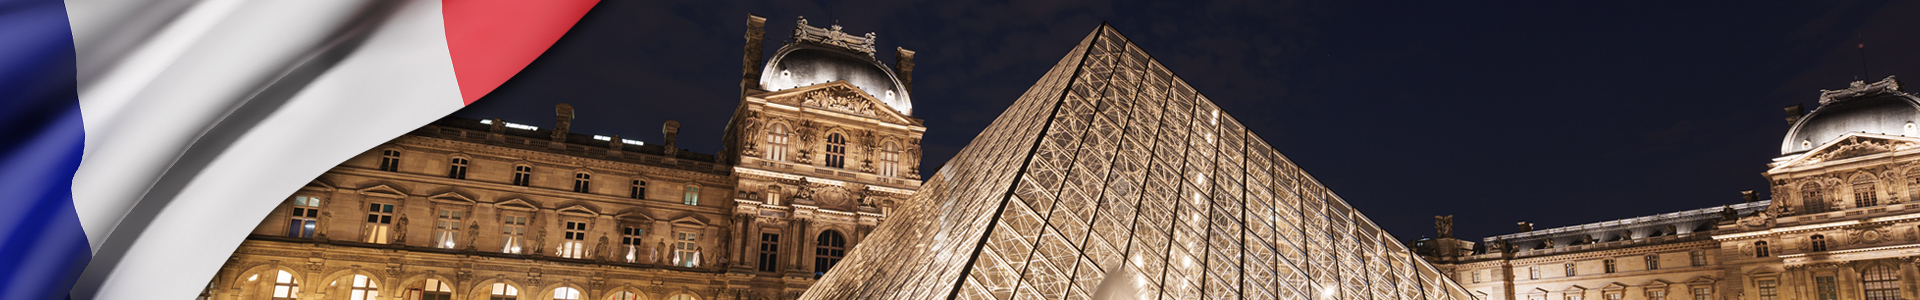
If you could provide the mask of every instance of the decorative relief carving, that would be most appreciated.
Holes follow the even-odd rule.
[[[1915,143],[1903,141],[1894,141],[1853,137],[1841,141],[1832,149],[1822,152],[1807,160],[1807,163],[1816,163],[1837,160],[1908,149],[1913,148]]]
[[[867,100],[857,92],[845,86],[831,86],[823,89],[806,92],[800,97],[803,106],[814,107],[843,112],[856,115],[870,117],[877,117],[873,103]]]
[[[1822,106],[1834,103],[1843,102],[1855,99],[1888,94],[1898,93],[1900,85],[1891,75],[1881,80],[1870,84],[1860,81],[1855,81],[1851,83],[1849,88],[1838,90],[1822,90],[1819,102]]]
[[[871,32],[861,36],[850,35],[842,31],[842,27],[836,24],[825,28],[809,26],[806,18],[802,17],[798,19],[796,28],[793,33],[794,40],[811,42],[831,46],[862,53],[867,55],[871,58],[874,54],[876,34]]]

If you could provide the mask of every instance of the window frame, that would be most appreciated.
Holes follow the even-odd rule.
[[[780,233],[762,232],[761,234],[760,245],[757,258],[756,270],[760,272],[779,272],[779,259]]]
[[[591,193],[592,174],[588,172],[576,172],[574,177],[572,191],[578,193]]]
[[[319,229],[318,221],[324,199],[317,197],[301,195],[295,195],[289,205],[288,228],[286,232],[287,236],[298,238],[314,238]]]
[[[391,235],[394,230],[394,220],[398,213],[398,204],[385,201],[366,201],[368,205],[367,218],[363,224],[363,228],[361,241],[365,243],[382,244],[394,243]]]
[[[533,169],[531,165],[515,165],[510,184],[512,185],[526,187],[530,186]]]
[[[763,158],[774,161],[786,161],[789,144],[790,132],[784,124],[775,123],[767,130],[767,143],[766,152]]]
[[[455,179],[467,179],[467,173],[470,166],[470,159],[461,157],[452,157],[449,161],[449,165],[448,178]]]
[[[825,159],[823,165],[827,167],[845,169],[845,164],[848,142],[844,135],[838,132],[829,133],[824,142],[825,152]]]
[[[376,169],[389,172],[398,172],[399,166],[401,162],[401,158],[402,152],[394,149],[383,149],[381,156]]]

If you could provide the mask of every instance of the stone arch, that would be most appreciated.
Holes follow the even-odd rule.
[[[541,300],[554,299],[555,293],[559,288],[571,288],[577,290],[580,294],[580,300],[591,300],[588,294],[589,290],[579,284],[564,280],[557,280],[557,281],[540,287],[537,291],[530,293],[526,290],[521,290],[522,297],[529,295],[536,296],[531,299]]]
[[[1844,197],[1828,197],[1831,198],[1845,198],[1853,201],[1836,201],[1846,208],[1859,208],[1884,204],[1883,200],[1887,198],[1885,195],[1888,190],[1883,177],[1865,170],[1857,170],[1848,176],[1842,185],[1847,192]],[[1866,199],[1862,199],[1862,193],[1866,193]]]
[[[297,296],[308,295],[318,287],[298,269],[274,261],[255,265],[237,273],[230,280],[226,286],[229,290],[238,289],[237,293],[240,299],[251,299],[270,298],[270,294],[265,297],[259,296],[273,291],[273,283],[279,271],[287,272],[296,286],[302,288],[302,292],[294,294]]]
[[[621,292],[628,292],[635,295],[634,300],[647,300],[652,299],[648,294],[638,288],[633,286],[630,284],[623,284],[619,286],[610,288],[604,291],[599,300],[616,300],[615,295]]]
[[[396,285],[392,291],[399,292],[403,292],[411,288],[417,284],[424,284],[425,279],[436,279],[447,284],[457,291],[461,286],[454,284],[457,282],[441,274],[430,272],[407,276],[396,282]],[[383,287],[383,295],[384,291],[385,287]]]
[[[502,276],[488,278],[477,282],[467,291],[468,297],[465,299],[489,299],[492,292],[492,285],[495,283],[502,283],[517,290],[518,295],[515,299],[528,299],[529,293],[527,289],[527,285],[525,285]]]

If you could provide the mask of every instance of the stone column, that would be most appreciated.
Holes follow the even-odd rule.
[[[809,240],[807,235],[811,221],[810,219],[798,218],[792,221],[790,227],[794,233],[793,244],[794,254],[789,270],[803,274],[810,274],[811,270],[805,267],[805,261],[808,257],[807,245]]]

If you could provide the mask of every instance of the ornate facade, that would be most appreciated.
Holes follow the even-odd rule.
[[[1465,292],[1291,162],[1116,31],[1102,23],[936,175],[871,235],[876,239],[862,246],[804,295],[808,299],[1469,299]]]
[[[1796,299],[1920,299],[1920,186],[1920,132],[1914,128],[1920,119],[1920,98],[1904,92],[1892,77],[1874,83],[1856,82],[1849,88],[1821,93],[1819,108],[1803,116],[1798,106],[1788,108],[1791,127],[1781,145],[1781,154],[1762,175],[1768,179],[1774,199],[1713,208],[1541,230],[1522,227],[1523,232],[1486,238],[1482,246],[1449,237],[1414,242],[1423,254],[1483,299],[1732,299],[1755,300]]]
[[[895,69],[873,59],[874,33],[857,36],[799,21],[792,40],[762,65],[763,18],[750,15],[741,98],[722,139],[724,148],[717,154],[696,153],[676,147],[678,122],[663,125],[664,143],[656,144],[621,137],[572,132],[573,107],[559,104],[552,128],[503,121],[444,118],[341,164],[287,199],[261,223],[210,283],[203,299],[586,299],[629,300],[788,299],[797,297],[919,187],[919,140],[926,129],[910,113],[911,52],[900,48]]]

